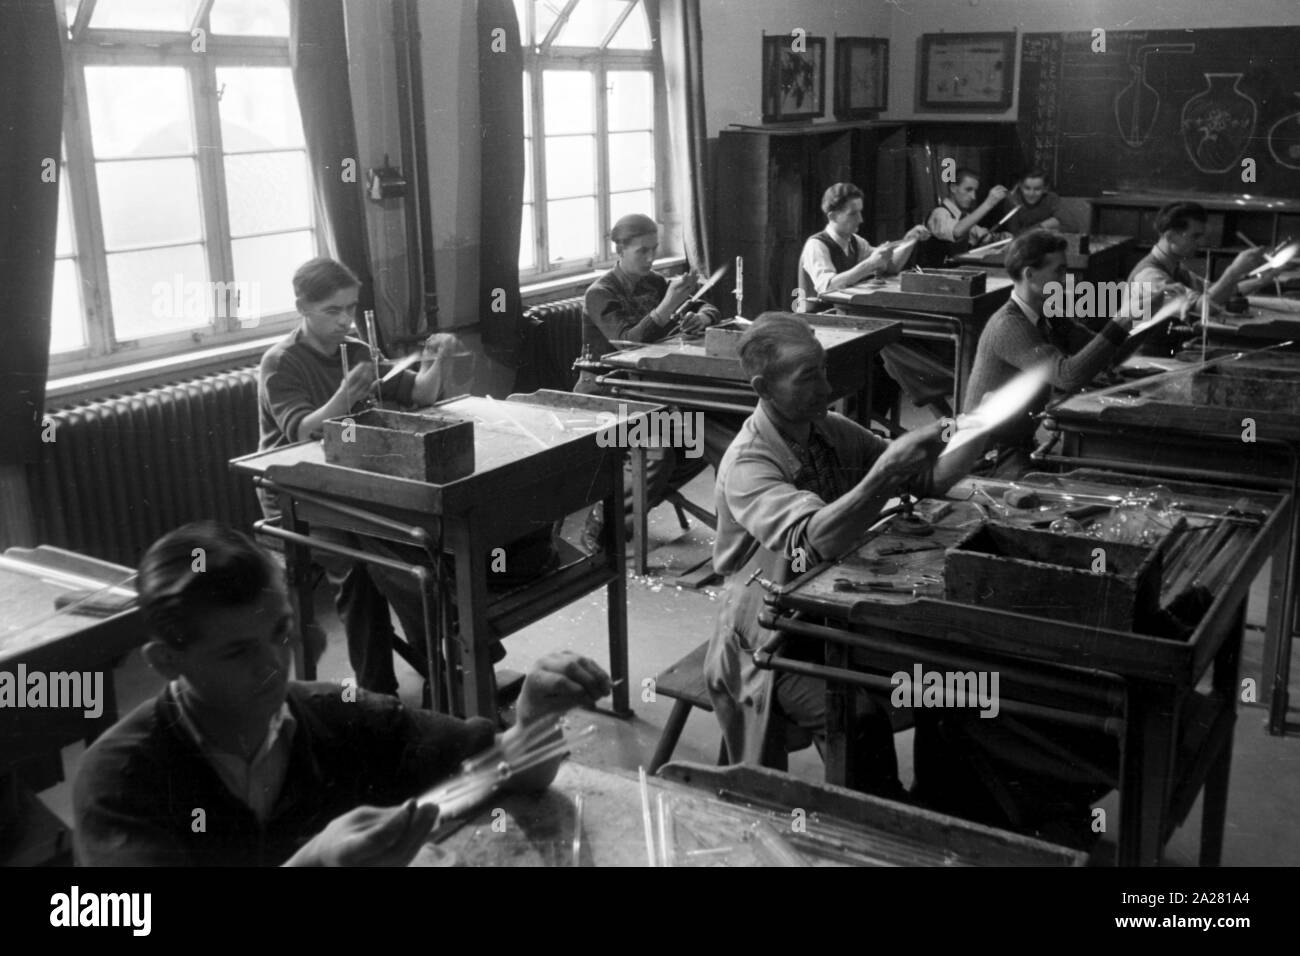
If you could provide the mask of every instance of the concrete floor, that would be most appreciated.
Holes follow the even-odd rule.
[[[635,717],[626,721],[598,714],[581,714],[578,719],[598,724],[596,739],[574,758],[595,766],[631,770],[648,763],[673,702],[661,696],[651,703],[640,700],[642,680],[659,673],[709,637],[718,606],[719,590],[689,591],[663,583],[664,572],[681,571],[709,554],[712,533],[693,520],[690,532],[682,533],[671,508],[664,506],[651,514],[651,570],[646,576],[629,575],[628,599],[630,680]],[[1265,710],[1257,705],[1242,705],[1237,726],[1223,859],[1225,865],[1294,866],[1300,863],[1300,736],[1270,737],[1264,731]],[[603,590],[506,639],[508,655],[502,666],[526,672],[537,658],[552,650],[568,648],[609,664]],[[674,758],[710,763],[716,759],[720,737],[713,715],[695,710],[690,717]],[[118,698],[123,713],[158,691],[162,684],[134,652],[116,674]],[[329,645],[320,665],[321,679],[340,679],[350,674],[342,632],[324,588],[318,591],[318,618],[330,630]],[[1259,677],[1266,575],[1261,575],[1253,591],[1243,658],[1242,675]],[[1194,866],[1198,855],[1200,802],[1166,847],[1167,865]],[[791,772],[810,780],[821,780],[822,764],[814,748],[791,756]],[[66,782],[40,795],[47,806],[69,823],[69,786]],[[419,704],[419,677],[399,661],[402,695],[409,705]],[[904,786],[911,780],[911,731],[895,735]],[[703,504],[712,500],[712,471],[707,471],[686,488],[688,497]],[[65,773],[74,775],[83,749],[80,745],[64,750]],[[1093,858],[1099,863],[1113,858],[1113,838],[1105,837]],[[1118,799],[1113,793],[1101,804],[1110,820],[1118,820]],[[1292,700],[1300,700],[1300,669],[1293,667]],[[572,538],[576,522],[570,519],[565,536]]]

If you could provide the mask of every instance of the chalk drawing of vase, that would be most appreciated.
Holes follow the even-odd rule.
[[[1131,57],[1128,66],[1131,77],[1130,83],[1117,94],[1113,106],[1120,138],[1128,147],[1139,148],[1146,143],[1158,118],[1160,107],[1160,96],[1158,90],[1147,81],[1149,65],[1148,58],[1154,54],[1191,53],[1195,51],[1195,44],[1181,44],[1145,45],[1138,48]]]
[[[1268,145],[1273,157],[1277,163],[1292,169],[1300,169],[1300,111],[1280,118],[1270,129],[1268,135]],[[1300,98],[1300,91],[1293,94]]]
[[[1181,124],[1185,149],[1194,166],[1203,173],[1223,173],[1233,169],[1247,147],[1257,116],[1257,102],[1237,88],[1243,73],[1206,73],[1207,89],[1186,101],[1183,106]]]

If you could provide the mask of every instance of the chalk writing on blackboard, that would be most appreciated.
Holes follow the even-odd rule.
[[[1258,111],[1256,100],[1240,88],[1243,73],[1205,73],[1206,88],[1185,102],[1182,109],[1181,122],[1185,151],[1196,169],[1208,173],[1224,173],[1234,168],[1246,149],[1254,129]]]
[[[1128,66],[1131,77],[1130,83],[1119,92],[1114,101],[1114,112],[1121,140],[1130,147],[1137,148],[1145,144],[1149,138],[1157,118],[1160,105],[1160,95],[1157,89],[1147,82],[1147,58],[1154,53],[1191,53],[1195,51],[1195,43],[1157,44],[1139,46],[1130,57]]]

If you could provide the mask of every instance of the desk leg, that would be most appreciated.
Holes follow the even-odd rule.
[[[954,393],[952,406],[954,415],[962,413],[966,387],[972,373],[975,350],[971,335],[963,322],[958,318],[954,341],[955,350],[954,363]]]
[[[1204,783],[1199,864],[1203,866],[1220,866],[1233,748],[1233,737],[1230,732],[1227,741],[1209,769]],[[1240,686],[1238,682],[1239,659],[1244,633],[1247,601],[1243,599],[1242,604],[1232,626],[1232,632],[1217,654],[1213,665],[1212,684],[1215,696],[1221,699],[1223,707],[1235,714]]]
[[[634,562],[635,574],[645,575],[648,561],[648,546],[647,535],[649,503],[647,499],[646,449],[638,447],[630,450],[632,470],[633,492]],[[620,506],[616,522],[622,535],[624,517]]]
[[[1177,738],[1177,713],[1174,693],[1168,687],[1131,682],[1127,685],[1125,730],[1122,743],[1120,781],[1120,824],[1117,860],[1119,866],[1158,866],[1161,858],[1163,824],[1167,806]]]
[[[307,653],[307,637],[314,622],[314,603],[311,583],[311,558],[309,548],[287,541],[284,549],[290,602],[299,626],[299,634],[293,650],[294,672],[300,680],[310,681],[316,679],[315,662],[310,659]],[[289,494],[280,494],[279,501],[282,517],[281,525],[284,529],[305,536],[310,532],[308,526],[296,517],[294,501]]]
[[[615,712],[623,716],[631,716],[629,678],[627,609],[627,586],[625,550],[626,545],[623,515],[623,471],[620,456],[611,455],[612,484],[610,494],[604,501],[605,524],[610,544],[605,555],[614,574],[607,586],[607,623],[609,646],[611,680],[617,682],[612,691],[612,705]],[[641,556],[644,563],[644,529],[637,543],[642,547]],[[634,459],[634,474],[637,467]]]
[[[1280,584],[1277,593],[1280,606],[1275,635],[1273,631],[1274,619],[1270,603],[1269,625],[1264,652],[1264,681],[1269,702],[1269,717],[1268,730],[1273,736],[1286,734],[1289,703],[1289,683],[1290,661],[1297,617],[1297,599],[1300,595],[1295,578],[1300,572],[1300,508],[1294,498],[1300,488],[1300,482],[1293,474],[1291,506],[1294,510],[1289,542],[1273,558],[1275,572],[1270,583],[1270,596]],[[1280,582],[1276,570],[1279,566],[1284,569]],[[1270,638],[1274,643],[1273,648],[1268,647]]]
[[[456,599],[459,624],[457,638],[460,660],[459,683],[463,693],[463,717],[481,716],[495,721],[497,715],[490,649],[492,635],[487,619],[486,550],[478,538],[475,515],[464,518],[446,520],[447,543],[455,558]],[[457,683],[455,670],[451,682]]]
[[[855,712],[856,692],[854,687],[838,681],[827,681],[825,693],[826,704],[825,779],[828,784],[849,787],[855,771],[852,749],[849,744],[853,734],[857,716]],[[837,642],[826,641],[825,646],[825,662],[828,667],[840,670],[849,670],[849,648]]]

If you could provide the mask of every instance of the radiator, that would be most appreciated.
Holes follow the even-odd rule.
[[[249,477],[232,475],[227,461],[258,449],[257,367],[249,367],[61,410],[47,415],[54,422],[53,441],[43,442],[29,476],[39,541],[133,567],[150,544],[164,533],[192,520],[214,519],[248,531],[261,512]]]
[[[516,390],[530,392],[540,387],[570,392],[578,380],[578,373],[571,367],[582,351],[583,297],[573,297],[531,307],[524,313],[529,335],[527,364],[521,371]]]

